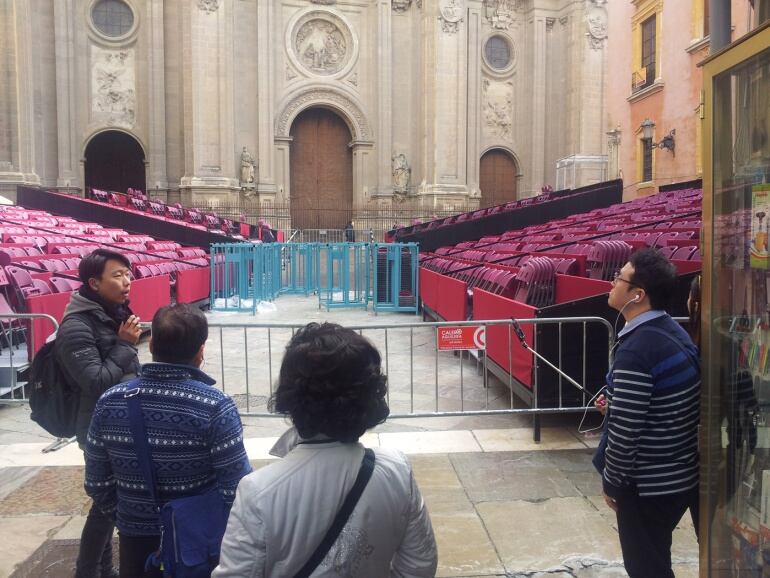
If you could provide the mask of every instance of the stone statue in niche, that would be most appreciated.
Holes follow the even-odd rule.
[[[245,146],[244,145],[240,159],[241,163],[240,174],[241,187],[253,187],[255,182],[256,162]]]
[[[603,47],[604,41],[607,37],[607,11],[602,7],[593,7],[589,12],[587,16],[587,34],[589,41],[590,47],[595,50],[599,50]]]
[[[404,154],[392,154],[392,170],[394,194],[405,195],[408,193],[408,189],[411,177],[411,168],[408,163]]]
[[[459,30],[459,25],[464,19],[462,15],[464,10],[460,0],[440,0],[439,11],[440,9],[440,14],[439,18],[442,24],[442,29],[445,33],[454,34]]]
[[[294,44],[297,57],[310,71],[320,74],[333,74],[341,69],[345,64],[347,53],[347,44],[345,36],[334,23],[324,19],[313,19],[303,24],[297,33]]]
[[[493,82],[488,79],[483,79],[483,113],[486,125],[491,129],[492,133],[504,139],[510,138],[512,126],[512,111],[513,87],[510,82]]]

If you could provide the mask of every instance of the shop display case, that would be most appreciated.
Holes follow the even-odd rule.
[[[704,222],[703,361],[703,387],[701,431],[701,577],[770,577],[770,57],[770,28],[766,25],[704,62]]]

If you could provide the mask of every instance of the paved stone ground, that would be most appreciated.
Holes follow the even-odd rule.
[[[578,416],[545,417],[541,444],[533,443],[529,416],[468,416],[389,420],[364,439],[365,445],[397,447],[409,455],[432,518],[440,553],[438,577],[490,577],[615,578],[624,577],[614,516],[603,503],[599,478],[589,461],[597,439],[577,433]],[[80,533],[89,504],[82,487],[82,454],[73,444],[50,455],[39,452],[52,438],[30,421],[27,407],[0,407],[0,577],[72,577]],[[466,359],[461,389],[458,358],[449,354],[439,359],[439,379],[435,374],[436,362],[431,333],[421,330],[399,336],[389,330],[388,357],[392,405],[409,410],[414,382],[414,402],[418,409],[435,409],[437,380],[440,409],[466,407],[509,407],[508,388],[491,380],[485,389],[473,362]],[[260,329],[253,329],[248,342],[250,378],[246,390],[243,333],[224,334],[220,350],[218,330],[212,331],[205,369],[220,378],[224,372],[226,390],[237,396],[244,410],[247,394],[251,411],[258,411],[270,392],[266,359],[271,359],[275,379],[283,345],[276,339],[268,353],[266,335],[259,336]],[[328,319],[348,325],[415,322],[413,315],[377,315],[362,311],[319,312],[313,300],[283,297],[276,302],[278,312],[260,317],[216,315],[211,319],[254,323]],[[279,418],[244,417],[246,446],[255,469],[269,463],[266,451],[287,425]],[[675,533],[673,553],[677,578],[693,578],[698,575],[697,548],[688,515]],[[415,350],[414,364],[410,367],[407,343]],[[144,344],[141,357],[149,357]]]

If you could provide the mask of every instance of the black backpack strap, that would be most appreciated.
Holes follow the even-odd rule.
[[[348,520],[360,498],[373,472],[375,461],[374,453],[371,449],[367,448],[357,477],[341,508],[338,512],[331,526],[319,545],[301,569],[296,573],[295,578],[305,578],[309,577],[325,557],[338,537]]]

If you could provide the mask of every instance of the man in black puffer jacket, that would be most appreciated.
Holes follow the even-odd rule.
[[[130,263],[122,254],[98,248],[79,263],[79,277],[83,284],[72,296],[57,334],[56,343],[56,358],[68,381],[80,390],[80,400],[77,420],[77,439],[80,446],[84,447],[94,407],[101,394],[117,383],[134,378],[140,370],[136,347],[141,334],[139,320],[128,307],[128,297],[130,289]],[[114,523],[111,514],[105,514],[92,505],[82,532],[75,578],[101,578],[118,576],[112,565],[112,538]]]

